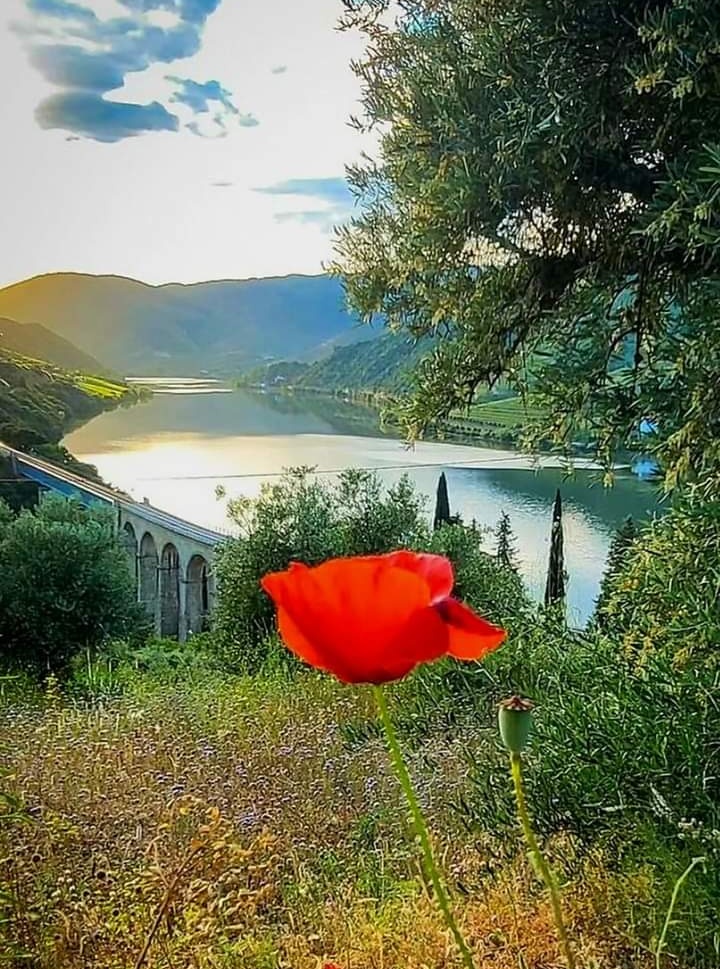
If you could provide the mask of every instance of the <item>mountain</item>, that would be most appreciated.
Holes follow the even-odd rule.
[[[351,346],[336,346],[331,355],[312,363],[297,381],[296,386],[315,389],[363,391],[383,391],[387,393],[401,393],[409,390],[411,383],[411,371],[432,350],[432,340],[426,339],[415,342],[406,335],[386,331],[377,338],[361,342]]]
[[[297,276],[154,286],[123,277],[59,273],[32,278],[0,290],[0,314],[22,323],[38,323],[97,358],[116,371],[136,375],[212,372],[231,375],[270,358],[313,358],[321,346],[338,338],[354,340],[368,338],[366,329],[359,327],[345,308],[341,282],[328,276]]]
[[[102,374],[107,370],[99,361],[79,349],[67,340],[37,323],[19,323],[12,319],[0,318],[0,348],[26,357],[48,362],[68,371],[81,371],[91,374]]]

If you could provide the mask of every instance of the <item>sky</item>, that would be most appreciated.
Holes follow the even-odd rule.
[[[350,60],[361,53],[360,38],[336,31],[340,0],[0,0],[0,56],[2,144],[0,155],[0,206],[3,228],[0,244],[0,286],[46,272],[69,271],[126,275],[153,283],[320,272],[332,253],[332,226],[348,218],[353,206],[344,183],[344,167],[370,147],[347,123],[358,109],[359,83],[350,70]]]

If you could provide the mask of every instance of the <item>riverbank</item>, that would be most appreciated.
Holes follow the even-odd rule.
[[[489,395],[475,403],[465,412],[458,412],[428,428],[423,440],[485,446],[501,446],[520,449],[529,427],[541,414],[540,410],[522,400],[519,396],[503,395]],[[311,386],[296,386],[291,383],[280,382],[269,386],[262,383],[246,383],[239,381],[236,385],[241,389],[256,393],[337,400],[356,406],[369,408],[377,414],[379,426],[401,440],[405,434],[397,414],[397,398],[381,390],[332,390]],[[592,445],[576,441],[569,452],[577,457],[587,456]],[[549,445],[538,449],[543,453],[552,451]]]
[[[0,347],[0,441],[50,462],[92,481],[103,483],[96,470],[91,464],[77,460],[61,443],[64,437],[103,412],[122,406],[130,406],[148,397],[147,392],[114,379],[66,370]],[[37,497],[28,491],[29,486],[5,480],[0,483],[0,496],[15,506],[22,505]],[[10,479],[9,469],[0,467],[0,477]]]

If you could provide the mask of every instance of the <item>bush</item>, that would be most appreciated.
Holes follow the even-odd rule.
[[[64,685],[69,693],[85,698],[96,699],[122,695],[127,689],[140,688],[144,684],[156,682],[170,688],[179,684],[190,685],[197,678],[203,679],[214,672],[214,663],[209,651],[210,633],[195,634],[185,644],[171,639],[150,639],[144,642],[113,641],[103,646],[101,652],[76,654],[70,665],[68,682]]]
[[[552,615],[519,631],[508,645],[487,659],[473,683],[480,721],[492,725],[478,735],[474,749],[468,755],[475,793],[460,806],[466,822],[496,836],[500,845],[516,824],[505,755],[496,737],[494,708],[500,699],[517,692],[536,702],[534,735],[528,752],[526,776],[533,813],[543,835],[572,834],[586,844],[599,844],[622,872],[652,869],[657,910],[653,918],[662,916],[672,886],[694,855],[708,857],[707,871],[696,870],[686,891],[695,908],[681,944],[697,966],[711,966],[717,918],[711,900],[720,897],[720,708],[717,698],[720,687],[720,672],[705,664],[676,668],[671,655],[655,653],[641,667],[624,657],[619,642],[598,633],[580,634],[567,630]]]
[[[111,639],[142,636],[145,631],[145,620],[137,602],[126,555],[115,539],[112,517],[103,510],[88,509],[75,502],[47,497],[33,511],[25,510],[16,517],[0,514],[0,660],[6,664],[41,671],[63,671],[75,653],[92,652]]]
[[[228,541],[216,559],[218,598],[214,627],[214,639],[219,656],[230,669],[257,671],[277,644],[272,636],[275,626],[274,606],[260,588],[260,579],[268,572],[285,569],[293,559],[313,565],[336,556],[381,553],[400,548],[427,550],[449,556],[456,568],[456,593],[498,622],[529,606],[520,581],[511,571],[500,568],[481,548],[481,533],[455,524],[431,533],[424,499],[416,493],[406,477],[386,491],[375,474],[354,470],[343,472],[335,482],[320,480],[305,468],[291,470],[276,483],[265,485],[258,500],[243,499],[230,504],[230,513],[242,530],[239,538]]]
[[[258,500],[240,499],[230,503],[229,513],[240,527],[240,537],[228,541],[218,554],[215,565],[218,588],[214,633],[217,651],[225,663],[232,668],[256,670],[264,661],[265,645],[274,629],[274,606],[260,588],[260,580],[265,573],[285,569],[293,559],[313,565],[335,556],[384,552],[399,547],[418,547],[429,542],[429,529],[424,517],[424,502],[405,478],[385,493],[377,476],[361,471],[350,470],[341,474],[336,481],[324,481],[312,474],[310,468],[296,468],[288,471],[279,481],[264,485]]]
[[[697,487],[665,516],[647,527],[628,550],[624,564],[615,575],[608,578],[598,618],[604,627],[621,636],[624,651],[641,661],[649,655],[658,652],[674,656],[677,662],[700,661],[717,664],[720,656],[720,610],[717,605],[720,586],[720,501],[715,495],[705,496]]]

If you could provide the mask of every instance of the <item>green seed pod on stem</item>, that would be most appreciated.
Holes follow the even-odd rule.
[[[501,738],[505,746],[511,753],[520,754],[527,745],[532,724],[532,712],[533,706],[532,702],[519,696],[514,696],[501,702],[499,706],[498,719]]]

